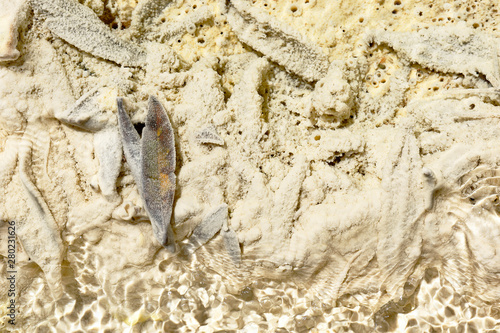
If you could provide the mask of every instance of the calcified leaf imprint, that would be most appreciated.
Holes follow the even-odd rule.
[[[165,8],[173,1],[171,0],[140,0],[134,10],[132,14],[132,28],[137,29],[142,26],[152,23],[155,18],[160,15]]]
[[[221,231],[224,241],[224,243],[226,250],[233,261],[238,267],[241,263],[241,251],[239,241],[236,232],[233,230],[228,228],[227,230],[223,230]]]
[[[96,100],[101,93],[99,87],[91,90],[80,98],[68,109],[55,112],[55,117],[59,120],[63,122],[87,131],[96,132],[105,128],[108,124],[108,118]]]
[[[159,34],[161,39],[166,40],[170,39],[183,34],[186,32],[192,32],[196,29],[196,25],[204,21],[211,19],[214,15],[213,11],[207,6],[202,6],[195,11],[187,16],[183,21],[179,22],[168,22],[168,25],[167,25],[161,29]]]
[[[145,63],[145,51],[138,46],[121,39],[112,32],[98,17],[91,9],[81,4],[74,0],[31,0],[31,5],[43,15],[47,17],[46,25],[54,34],[80,49],[95,56],[112,61],[118,64],[128,66],[138,66]]]
[[[383,237],[379,236],[377,252],[377,258],[379,265],[383,267],[389,272],[394,273],[383,280],[387,285],[387,290],[396,286],[408,275],[420,255],[421,229],[421,220],[426,208],[426,193],[423,186],[421,173],[423,169],[416,138],[412,132],[404,130],[395,133],[394,143],[391,148],[392,159],[388,158],[383,170],[385,174],[382,186],[388,196],[384,199],[383,216],[378,226],[380,235],[390,228],[391,232]],[[393,259],[399,256],[398,261]]]
[[[375,31],[369,34],[368,39],[380,44],[386,44],[392,48],[403,58],[429,68],[447,73],[459,73],[476,75],[480,73],[485,75],[487,80],[495,87],[500,86],[500,73],[496,43],[493,38],[485,33],[481,33],[461,25],[446,27],[431,27],[414,32]]]
[[[227,221],[228,217],[228,208],[227,204],[223,204],[218,207],[209,213],[203,220],[194,230],[192,235],[190,238],[190,242],[194,245],[196,249],[198,248],[207,242],[222,228],[223,224]]]
[[[260,52],[273,61],[286,68],[288,71],[300,76],[308,81],[316,81],[325,76],[328,70],[329,64],[327,57],[323,53],[321,49],[305,38],[302,34],[288,26],[283,24],[265,12],[253,7],[246,2],[247,1],[231,1],[227,16],[232,29],[240,40],[254,49]]]
[[[165,110],[161,104],[155,97],[151,96],[149,100],[148,113],[141,140],[123,108],[123,102],[121,98],[118,99],[118,117],[125,155],[137,184],[152,224],[153,232],[157,240],[165,247],[171,251],[175,251],[175,246],[170,222],[175,191],[176,178],[174,173],[175,169],[175,147],[173,130]]]
[[[225,145],[224,144],[224,140],[221,138],[217,132],[216,128],[212,125],[208,125],[199,131],[196,135],[196,140],[201,144],[213,144],[221,146]]]
[[[29,210],[28,218],[21,220],[19,224],[18,235],[25,250],[30,256],[40,267],[43,271],[50,285],[55,298],[61,297],[63,291],[62,286],[61,264],[64,252],[64,248],[58,228],[49,208],[43,197],[29,175],[29,169],[31,164],[32,144],[30,140],[23,140],[19,149],[19,174],[27,199],[27,203]]]
[[[102,93],[100,89],[96,88],[83,95],[75,104],[68,109],[61,112],[56,112],[55,117],[62,122],[80,128],[80,129],[94,133],[94,145],[95,153],[100,163],[99,176],[99,183],[101,191],[109,200],[116,200],[116,181],[120,170],[122,154],[120,135],[115,123],[111,121],[110,116],[97,101],[99,97]]]
[[[100,164],[99,173],[98,173],[100,188],[103,195],[107,198],[114,198],[116,194],[116,183],[120,170],[122,155],[122,150],[120,136],[118,129],[115,127],[111,127],[94,134],[94,150]]]

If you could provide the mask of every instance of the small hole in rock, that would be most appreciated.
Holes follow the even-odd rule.
[[[470,104],[469,107],[471,110],[475,108],[475,104]]]
[[[290,10],[294,13],[298,10],[297,6],[293,5],[290,7]]]
[[[399,0],[397,0],[393,3],[396,5],[401,5],[401,1]]]
[[[321,136],[320,135],[316,135],[314,138],[315,141],[319,141],[321,138]]]
[[[364,20],[364,19],[362,16],[360,19],[359,17],[359,21],[361,24]]]
[[[397,14],[397,10],[393,10],[392,12],[393,14]]]

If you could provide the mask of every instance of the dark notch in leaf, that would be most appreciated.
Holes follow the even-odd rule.
[[[137,123],[133,125],[135,129],[139,135],[141,138],[142,136],[142,132],[145,126],[145,123]]]

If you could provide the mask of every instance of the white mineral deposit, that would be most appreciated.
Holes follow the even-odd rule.
[[[500,332],[500,30],[500,7],[496,1],[460,0],[345,0],[0,0],[0,332],[142,332]]]

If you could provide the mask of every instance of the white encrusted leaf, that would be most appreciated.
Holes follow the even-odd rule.
[[[227,15],[229,24],[240,40],[254,49],[263,54],[271,60],[283,66],[289,71],[302,77],[308,81],[316,81],[325,76],[328,70],[329,63],[326,56],[321,49],[305,38],[302,34],[288,26],[283,24],[265,12],[251,6],[244,1],[231,1],[229,10]]]
[[[40,267],[44,272],[55,298],[59,298],[62,294],[62,283],[61,266],[64,249],[59,230],[50,210],[40,192],[31,179],[29,174],[29,170],[31,163],[31,157],[32,143],[26,139],[19,145],[19,173],[22,184],[26,194],[29,211],[29,218],[19,222],[18,235],[26,251],[30,256]]]
[[[189,243],[190,247],[188,252],[192,253],[193,252],[213,238],[216,233],[220,231],[222,227],[228,218],[228,206],[224,203],[219,206],[206,215],[200,224],[195,228],[192,235],[189,239]]]
[[[450,26],[430,27],[414,32],[375,31],[369,35],[369,39],[377,43],[387,44],[396,51],[399,55],[408,60],[429,68],[447,73],[457,73],[477,75],[479,73],[484,74],[493,86],[498,87],[500,83],[500,73],[495,39],[485,34],[461,25]]]
[[[145,51],[138,46],[117,37],[97,16],[90,8],[80,4],[74,0],[58,0],[54,1],[42,0],[32,0],[31,5],[47,17],[46,23],[48,28],[55,34],[69,43],[84,51],[96,56],[103,58],[125,66],[139,66],[145,62]]]

